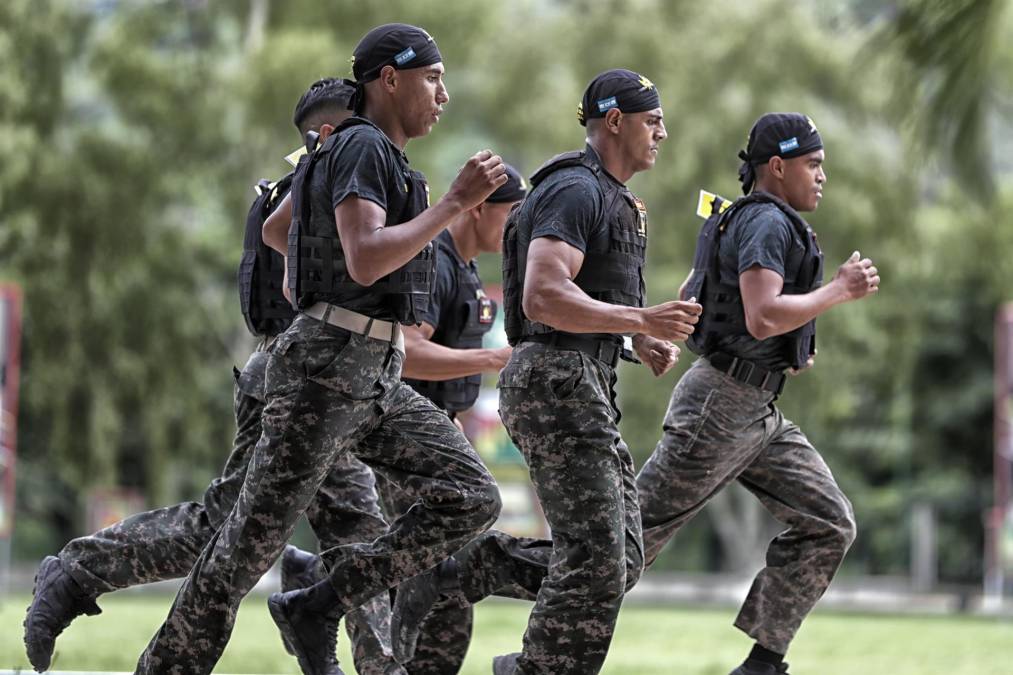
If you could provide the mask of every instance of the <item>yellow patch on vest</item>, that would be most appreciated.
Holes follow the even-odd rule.
[[[733,202],[715,194],[704,190],[700,190],[696,214],[700,217],[705,219],[715,214],[719,214],[725,211]]]

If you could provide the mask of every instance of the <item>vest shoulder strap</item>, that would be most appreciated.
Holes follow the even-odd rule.
[[[599,168],[594,164],[586,160],[586,151],[570,151],[555,156],[542,165],[531,177],[532,186],[535,186],[552,173],[560,169],[577,166],[582,166],[597,174]]]

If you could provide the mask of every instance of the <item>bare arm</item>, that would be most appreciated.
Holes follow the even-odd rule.
[[[287,236],[291,224],[292,210],[290,194],[286,194],[283,200],[265,221],[262,230],[262,236],[264,243],[284,256],[287,255]]]
[[[532,241],[529,247],[522,302],[524,314],[531,320],[545,324],[562,331],[576,333],[641,333],[665,339],[682,340],[692,333],[700,310],[699,305],[675,301],[643,309],[616,305],[595,300],[590,297],[573,282],[584,260],[583,253],[564,241],[550,237],[539,237]]]
[[[334,211],[338,234],[346,259],[349,274],[356,283],[367,286],[402,266],[421,251],[456,215],[479,204],[508,179],[500,157],[485,149],[469,159],[444,197],[410,221],[391,228],[385,227],[386,211],[375,203],[353,195],[343,199]]]
[[[434,381],[454,379],[488,371],[497,371],[504,367],[510,355],[510,348],[496,349],[456,349],[437,344],[431,341],[435,328],[429,324],[423,323],[418,326],[404,326],[406,357],[402,373],[403,377]]]
[[[857,252],[841,266],[831,282],[810,293],[793,295],[782,294],[783,278],[774,271],[756,266],[750,268],[740,274],[739,282],[744,308],[747,329],[752,336],[760,340],[787,333],[807,323],[835,305],[862,298],[877,291],[880,279],[877,270],[869,259],[860,260]]]

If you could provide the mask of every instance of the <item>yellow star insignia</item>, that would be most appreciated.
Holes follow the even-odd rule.
[[[643,89],[648,90],[655,88],[655,86],[649,79],[642,75],[640,75],[639,82]]]

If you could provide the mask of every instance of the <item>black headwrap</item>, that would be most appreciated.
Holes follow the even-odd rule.
[[[823,142],[815,125],[809,117],[799,113],[767,113],[759,118],[754,124],[749,134],[746,151],[739,151],[738,156],[743,162],[739,169],[739,177],[744,194],[750,194],[756,178],[755,167],[766,163],[771,157],[778,156],[787,159],[801,156],[823,148]]]
[[[629,70],[621,69],[612,69],[599,74],[588,84],[578,108],[578,121],[585,127],[588,119],[604,117],[609,109],[616,108],[625,113],[643,112],[660,107],[660,99],[656,86],[644,76]]]
[[[352,61],[352,72],[354,80],[345,80],[356,89],[348,105],[349,109],[360,112],[364,103],[364,85],[378,78],[383,67],[389,65],[399,70],[418,68],[442,62],[442,57],[434,40],[425,30],[408,24],[395,23],[382,25],[371,30],[362,38],[354,49]]]
[[[510,203],[522,200],[526,195],[527,187],[522,176],[515,168],[508,164],[504,163],[508,178],[507,182],[498,188],[488,197],[486,201],[492,203]]]

